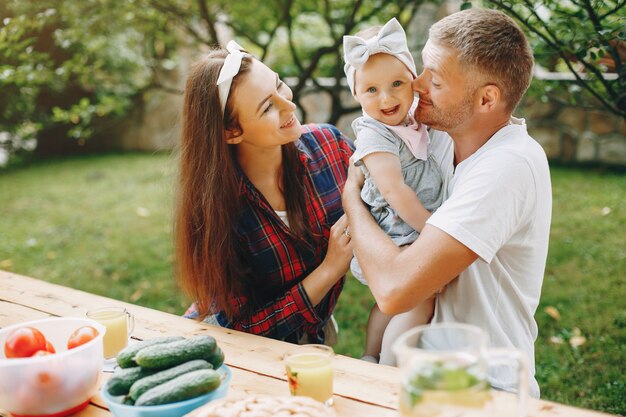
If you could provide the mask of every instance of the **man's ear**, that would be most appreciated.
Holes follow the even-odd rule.
[[[243,133],[240,128],[236,128],[232,129],[226,129],[225,133],[226,135],[226,141],[227,143],[232,145],[240,143],[243,139],[242,133]]]
[[[502,99],[501,94],[500,88],[493,84],[488,84],[480,89],[480,111],[488,112],[494,110],[500,104]]]

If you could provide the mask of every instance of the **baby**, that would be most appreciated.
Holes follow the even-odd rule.
[[[408,49],[405,33],[398,21],[394,17],[381,28],[376,27],[360,32],[355,36],[344,36],[343,40],[346,77],[352,93],[362,107],[363,116],[356,119],[352,124],[356,137],[353,159],[356,166],[360,166],[366,176],[360,198],[369,206],[372,215],[380,226],[398,246],[408,245],[415,241],[431,213],[441,205],[443,198],[442,176],[438,165],[428,151],[428,134],[425,126],[416,122],[412,115],[414,107],[414,94],[411,84],[417,75],[414,61]],[[391,317],[381,312],[377,305],[373,306],[368,320],[365,353],[362,359],[388,364],[394,364],[394,357],[379,357],[384,343],[383,352],[390,352],[389,347],[400,334],[412,327],[430,322],[434,307],[434,296],[410,311]],[[356,257],[351,261],[351,270],[354,276],[366,285],[366,281]]]

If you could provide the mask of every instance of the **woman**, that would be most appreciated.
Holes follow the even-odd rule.
[[[297,343],[327,343],[325,331],[342,288],[352,253],[340,196],[353,147],[335,127],[310,125],[302,127],[296,116],[291,91],[273,71],[231,41],[227,50],[215,49],[195,65],[187,79],[183,113],[183,130],[180,154],[180,194],[176,217],[175,240],[180,282],[188,294],[196,301],[186,313],[187,317],[199,318],[230,328]]]

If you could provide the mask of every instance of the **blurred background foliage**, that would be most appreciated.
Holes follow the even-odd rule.
[[[555,100],[582,106],[601,106],[626,120],[626,1],[598,0],[514,0],[510,1],[486,0],[483,4],[503,11],[517,20],[525,30],[533,47],[536,62],[546,71],[563,73],[577,82],[566,84],[548,81],[533,84],[530,94],[541,97],[542,101]],[[472,2],[465,1],[464,5]]]
[[[539,64],[549,71],[565,71],[575,78],[575,83],[535,82],[530,92],[546,101],[549,96],[587,106],[600,106],[626,119],[626,0],[467,1],[417,0],[269,0],[262,2],[235,0],[4,0],[0,5],[0,118],[0,145],[6,153],[34,149],[38,141],[61,137],[82,143],[105,129],[111,118],[122,117],[133,107],[142,106],[145,94],[152,89],[178,91],[181,87],[168,85],[162,80],[162,75],[175,68],[181,51],[223,44],[232,36],[285,77],[293,77],[294,100],[298,105],[306,87],[324,91],[332,98],[328,123],[335,123],[342,115],[355,111],[356,107],[342,103],[341,96],[346,92],[336,86],[344,79],[340,47],[343,35],[353,33],[365,26],[383,23],[396,16],[406,28],[410,39],[414,38],[412,21],[424,5],[440,6],[444,3],[454,3],[449,9],[484,6],[499,8],[519,20],[529,35]]]

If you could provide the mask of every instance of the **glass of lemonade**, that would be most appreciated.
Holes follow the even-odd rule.
[[[284,359],[290,391],[291,395],[305,396],[310,397],[329,406],[333,404],[333,374],[332,361],[334,353],[331,347],[324,345],[311,344],[307,345],[302,345],[288,352],[284,355]]]
[[[398,338],[393,347],[401,373],[401,388],[399,410],[403,417],[519,417],[525,415],[525,404],[527,392],[528,374],[526,363],[520,352],[512,349],[487,349],[487,335],[478,327],[462,324],[449,323],[420,326],[408,331]],[[495,398],[488,380],[488,365],[493,364],[513,364],[517,370],[518,401],[505,404]]]
[[[103,339],[104,359],[109,360],[114,359],[123,348],[127,346],[129,337],[134,329],[134,316],[123,307],[106,307],[104,308],[92,309],[87,312],[87,317],[96,321],[106,327],[106,332]]]

